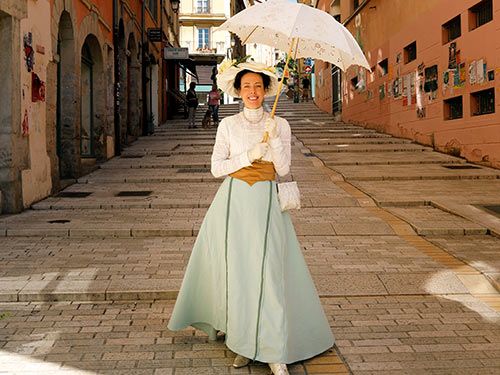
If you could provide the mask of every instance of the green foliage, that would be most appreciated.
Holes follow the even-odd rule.
[[[9,312],[4,312],[0,313],[0,320],[2,320],[10,317],[11,315],[11,313]]]

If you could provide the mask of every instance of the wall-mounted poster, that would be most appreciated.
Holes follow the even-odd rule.
[[[471,61],[469,65],[469,70],[468,68],[469,76],[469,81],[470,85],[475,85],[476,83],[476,61]]]
[[[386,85],[385,83],[379,86],[379,99],[382,100],[385,98],[386,94]]]
[[[483,59],[476,61],[476,81],[479,85],[480,84],[484,83],[486,75],[486,64],[485,64]]]
[[[466,80],[466,66],[465,62],[461,62],[459,65],[459,87],[461,87],[465,86]]]
[[[403,77],[403,106],[411,106],[415,101],[414,95],[415,93],[415,77],[414,73],[409,73]]]
[[[398,78],[394,80],[392,86],[393,97],[396,99],[400,99],[402,94],[402,78]]]
[[[451,42],[449,48],[449,58],[448,69],[455,69],[457,66],[457,47],[456,42]]]

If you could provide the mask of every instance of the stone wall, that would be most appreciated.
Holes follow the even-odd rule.
[[[19,41],[21,40],[20,19],[27,17],[27,1],[5,0],[0,3],[0,43],[2,50],[0,57],[0,70],[4,78],[0,87],[0,190],[2,190],[2,213],[13,213],[21,211],[23,207],[21,171],[27,166],[28,144],[27,138],[22,136],[21,129],[22,120],[21,115],[21,85],[19,57],[21,53],[21,47]]]

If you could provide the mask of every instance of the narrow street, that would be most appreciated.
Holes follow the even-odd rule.
[[[431,148],[351,124],[335,122],[331,115],[319,111],[312,102],[295,104],[283,99],[277,112],[287,118],[292,128],[292,174],[301,189],[303,209],[291,213],[297,234],[336,339],[336,345],[329,353],[290,367],[290,374],[496,374],[500,366],[500,194],[500,170],[470,164],[459,158],[435,152]],[[173,120],[150,136],[141,138],[122,153],[56,196],[40,201],[21,214],[0,216],[0,302],[0,374],[230,374],[269,374],[269,368],[260,363],[236,370],[230,367],[234,357],[221,340],[210,342],[206,336],[191,329],[171,333],[166,327],[200,223],[222,180],[210,175],[210,158],[216,129],[200,129],[202,109],[198,113],[198,129],[187,129],[187,120]],[[221,106],[221,118],[239,112],[238,104]]]

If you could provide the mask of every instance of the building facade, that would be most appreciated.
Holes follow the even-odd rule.
[[[200,103],[204,103],[204,96],[210,91],[217,65],[226,57],[230,57],[235,46],[235,40],[231,38],[230,33],[225,31],[216,31],[217,27],[226,21],[231,15],[231,9],[234,3],[233,1],[221,0],[181,0],[180,7],[180,42],[181,46],[189,49],[189,57],[196,63],[197,79],[197,91],[200,96]],[[188,76],[186,82],[186,87],[192,78]]]
[[[499,74],[500,40],[500,2],[495,0],[431,0],[420,2],[369,0],[362,1],[340,0],[331,4],[337,7],[332,9],[327,2],[319,1],[316,6],[332,13],[339,12],[341,20],[359,42],[372,68],[372,73],[364,69],[351,68],[344,74],[336,74],[330,65],[316,61],[317,89],[317,103],[324,110],[340,113],[343,120],[357,123],[431,146],[440,151],[463,157],[470,161],[500,168]],[[335,107],[335,94],[340,95],[342,105]]]
[[[170,3],[162,0],[70,0],[6,0],[0,2],[0,68],[2,79],[0,102],[0,168],[1,214],[18,212],[51,194],[93,169],[100,163],[116,155],[139,135],[150,133],[162,118],[163,83],[166,72],[162,71],[162,44],[168,43],[168,36],[179,34],[175,29],[176,22],[163,25],[161,12],[169,13]],[[148,29],[164,29],[161,40],[155,42],[149,38]]]

